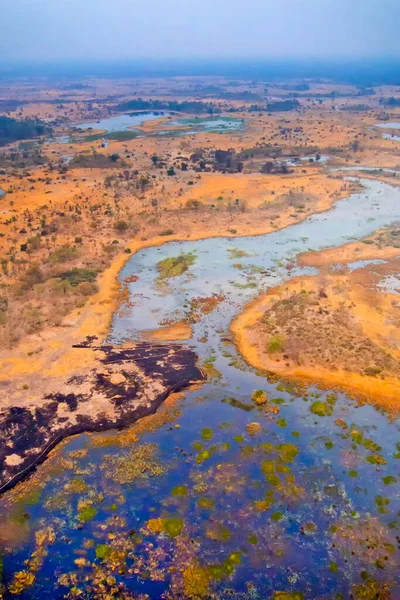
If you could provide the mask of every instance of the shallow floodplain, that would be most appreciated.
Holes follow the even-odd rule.
[[[75,133],[86,134],[82,141],[92,141],[103,140],[106,144],[108,140],[114,140],[125,141],[139,137],[168,136],[192,135],[203,132],[214,133],[225,133],[239,131],[245,128],[245,120],[233,117],[221,116],[215,117],[211,116],[200,118],[185,118],[160,122],[160,129],[148,132],[134,128],[141,127],[146,123],[170,117],[170,112],[142,112],[118,115],[95,122],[84,123],[74,126],[71,130],[71,135],[60,136],[55,139],[59,143],[69,143],[80,140]]]
[[[360,407],[343,395],[314,388],[302,389],[280,382],[268,382],[266,376],[246,366],[229,341],[229,322],[256,293],[307,271],[296,266],[296,255],[303,250],[335,246],[363,237],[400,218],[400,191],[385,184],[366,180],[362,192],[337,203],[333,210],[267,236],[205,240],[192,243],[174,243],[141,251],[132,258],[120,275],[130,290],[129,302],[115,315],[110,340],[120,342],[170,322],[187,319],[195,332],[191,342],[211,380],[206,385],[163,408],[144,425],[138,424],[122,432],[77,437],[62,445],[28,482],[1,499],[3,522],[0,530],[7,597],[36,598],[161,598],[350,599],[397,598],[400,593],[399,573],[400,497],[400,423],[369,405]],[[159,262],[191,255],[184,271],[170,271],[160,284]]]

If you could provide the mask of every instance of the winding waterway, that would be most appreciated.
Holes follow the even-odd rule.
[[[219,303],[213,312],[194,316],[192,345],[212,376],[199,390],[188,392],[157,420],[153,430],[138,430],[136,425],[123,432],[78,436],[64,444],[42,473],[44,482],[33,475],[29,492],[16,502],[5,496],[0,503],[8,527],[17,526],[20,540],[3,551],[5,584],[16,585],[15,572],[34,572],[34,580],[19,596],[26,599],[97,598],[175,598],[294,599],[398,598],[400,594],[398,563],[399,523],[400,422],[369,405],[360,407],[344,395],[311,387],[305,392],[282,382],[271,382],[244,363],[227,337],[231,320],[258,293],[308,271],[296,266],[296,257],[301,251],[337,246],[365,236],[400,219],[400,191],[380,181],[362,180],[364,190],[336,203],[330,211],[312,216],[303,222],[264,236],[208,239],[195,242],[170,243],[136,253],[121,272],[121,281],[131,276],[129,300],[114,317],[109,341],[140,338],[144,331],[193,314],[196,298],[217,295]],[[194,255],[193,263],[185,274],[163,282],[158,278],[157,262],[184,253]],[[255,390],[267,392],[271,411],[250,399]],[[38,557],[36,570],[31,568],[32,555]]]

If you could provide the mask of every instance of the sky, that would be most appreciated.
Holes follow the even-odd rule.
[[[320,59],[331,58],[400,57],[400,0],[10,0],[0,0],[0,62],[37,61],[47,62],[85,60],[155,59],[159,60],[203,58],[208,59],[253,58],[270,59],[311,58]]]

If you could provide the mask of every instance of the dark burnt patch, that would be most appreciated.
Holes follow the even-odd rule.
[[[55,394],[50,394],[44,397],[47,399],[53,400],[53,404],[57,407],[58,404],[66,404],[71,412],[73,412],[77,410],[79,403],[85,402],[89,399],[87,395],[77,394],[70,392],[72,393],[66,394],[59,393]]]
[[[197,356],[190,348],[177,344],[160,344],[142,341],[131,348],[92,345],[96,338],[90,338],[75,347],[78,353],[80,348],[91,348],[102,353],[97,368],[93,368],[89,375],[76,374],[61,384],[59,391],[45,396],[40,406],[9,408],[0,412],[0,493],[9,489],[33,470],[61,440],[68,436],[85,432],[99,432],[114,428],[122,428],[154,412],[170,393],[182,390],[190,384],[205,379],[196,365]],[[69,409],[60,413],[60,404],[64,404]],[[84,383],[87,388],[84,394],[79,388]],[[102,412],[98,408],[101,404]]]

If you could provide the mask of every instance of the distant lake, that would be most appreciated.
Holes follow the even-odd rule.
[[[245,123],[243,119],[227,116],[210,116],[187,118],[180,118],[169,122],[166,127],[156,131],[145,132],[134,128],[140,126],[144,123],[165,117],[169,117],[172,113],[162,111],[144,112],[119,115],[94,122],[78,124],[72,127],[72,135],[65,135],[54,138],[59,143],[65,144],[80,141],[94,141],[101,140],[107,145],[106,139],[124,141],[140,137],[193,135],[201,132],[214,133],[225,133],[239,131],[244,128]],[[88,132],[84,138],[74,138],[74,132]]]
[[[400,129],[400,122],[384,122],[386,123],[381,123],[377,124],[377,128],[378,127],[386,129]]]
[[[169,113],[160,111],[162,112],[145,112],[119,115],[101,120],[96,122],[85,123],[74,126],[73,129],[79,129],[86,130],[90,129],[103,131],[104,129],[107,133],[125,131],[134,126],[140,126],[145,122],[155,120],[169,115]]]
[[[385,123],[380,123],[376,125],[378,127],[384,129],[400,130],[400,122],[387,122]],[[393,141],[400,141],[400,136],[397,136],[393,134],[387,133],[383,133],[382,136],[385,139],[390,139]]]

